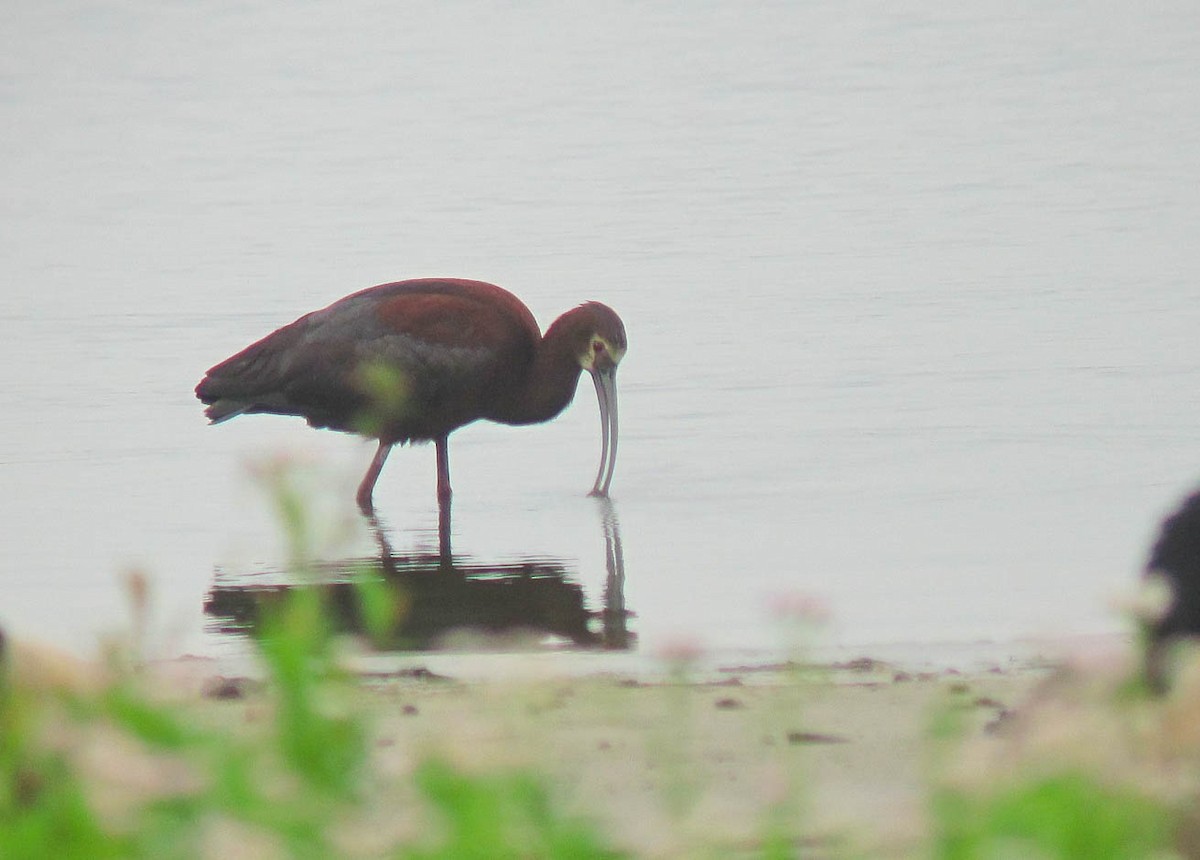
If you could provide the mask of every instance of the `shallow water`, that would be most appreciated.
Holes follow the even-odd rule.
[[[521,564],[545,565],[593,611],[603,606],[616,517],[632,643],[647,655],[684,640],[720,653],[772,650],[786,639],[773,615],[811,594],[831,612],[830,640],[847,646],[1053,637],[1121,628],[1110,602],[1133,584],[1158,520],[1199,478],[1200,372],[1195,343],[1200,223],[1200,13],[1191,4],[1054,8],[1000,4],[830,4],[653,8],[307,6],[261,3],[152,8],[133,3],[22,5],[5,29],[0,62],[0,241],[10,286],[0,296],[0,453],[3,585],[0,624],[80,649],[130,621],[119,573],[136,566],[153,577],[155,653],[219,653],[233,646],[203,610],[215,587],[271,582],[288,558],[280,524],[245,464],[283,458],[307,464],[318,557],[336,563],[377,555],[375,539],[352,512],[353,487],[371,455],[370,445],[282,418],[248,417],[209,429],[190,391],[206,368],[292,318],[370,284],[431,273],[487,279],[518,292],[544,325],[582,299],[601,299],[623,314],[631,344],[619,377],[622,436],[611,518],[586,494],[600,454],[591,386],[558,421],[536,428],[472,425],[452,437],[455,555],[479,580]],[[395,451],[375,496],[394,553],[407,559],[437,550],[433,449]]]

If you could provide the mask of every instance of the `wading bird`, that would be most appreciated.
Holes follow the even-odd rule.
[[[365,514],[373,512],[373,487],[394,444],[430,440],[436,445],[438,500],[447,512],[451,493],[447,444],[451,431],[482,418],[514,426],[545,422],[561,413],[573,398],[581,370],[588,370],[594,381],[600,408],[602,447],[600,467],[591,494],[606,497],[615,470],[618,430],[615,372],[627,346],[624,324],[614,311],[599,302],[587,302],[559,316],[543,336],[530,310],[510,292],[489,283],[458,279],[417,279],[385,284],[357,292],[286,325],[209,370],[195,390],[213,424],[247,412],[302,416],[310,426],[348,432],[379,440],[377,450],[357,490],[356,502]]]

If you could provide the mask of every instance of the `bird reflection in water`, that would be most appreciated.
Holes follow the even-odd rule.
[[[334,632],[362,634],[367,632],[355,580],[365,572],[377,575],[389,586],[401,610],[387,635],[374,638],[374,646],[383,651],[432,650],[443,646],[453,634],[464,632],[493,637],[552,638],[554,644],[580,649],[629,650],[637,638],[627,627],[630,616],[624,601],[624,561],[616,508],[608,497],[595,499],[606,543],[606,576],[600,611],[589,611],[583,587],[574,580],[563,561],[540,558],[508,563],[483,563],[448,553],[399,555],[393,552],[384,526],[373,514],[368,518],[380,551],[377,558],[356,558],[317,564],[307,578],[293,577],[280,571],[218,576],[205,601],[204,610],[219,633],[254,635],[265,608],[299,587],[320,589]],[[448,549],[448,513],[439,525],[440,550]]]
[[[599,496],[596,501],[600,509],[605,538],[607,575],[605,585],[602,610],[600,614],[602,623],[602,640],[606,648],[614,650],[627,650],[632,647],[632,634],[628,631],[627,620],[630,614],[626,611],[624,595],[625,571],[619,524],[614,503],[607,496]]]

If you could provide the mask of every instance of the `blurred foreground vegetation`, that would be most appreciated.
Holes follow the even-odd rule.
[[[163,694],[146,674],[119,665],[62,683],[6,675],[0,691],[0,858],[205,858],[209,857],[578,858],[637,856],[646,835],[630,841],[611,815],[580,818],[580,795],[620,804],[623,786],[640,778],[654,783],[659,810],[631,807],[615,820],[657,827],[648,855],[678,857],[1166,858],[1198,856],[1197,777],[1195,710],[1184,699],[1161,702],[1121,687],[1084,691],[1068,686],[982,729],[971,686],[943,679],[924,745],[928,773],[922,835],[896,838],[862,828],[830,831],[814,824],[810,813],[823,782],[805,764],[805,750],[749,746],[750,758],[793,762],[777,774],[778,786],[745,799],[745,825],[736,839],[696,824],[723,811],[703,808],[706,785],[714,771],[696,739],[698,707],[743,708],[739,732],[759,720],[780,724],[823,692],[810,671],[795,671],[761,689],[689,684],[685,661],[661,681],[647,684],[525,684],[458,701],[450,680],[422,680],[421,713],[429,730],[446,732],[446,744],[405,747],[373,729],[383,713],[414,723],[378,683],[343,672],[318,606],[297,589],[277,608],[258,646],[267,677],[263,685],[217,691],[219,698]],[[580,726],[545,720],[545,711],[564,709],[564,696],[612,727],[614,769],[641,743],[649,753],[605,785],[603,773],[574,773],[554,760]],[[472,743],[473,733],[493,723],[519,722],[527,743],[498,756],[514,726]],[[453,725],[455,701],[489,709],[464,727]],[[856,739],[796,733],[790,743],[839,745]],[[746,784],[773,779],[767,769]]]
[[[561,776],[514,749],[511,761],[463,763],[448,749],[382,749],[372,727],[382,702],[364,679],[344,670],[319,589],[294,589],[268,611],[255,641],[265,680],[253,693],[232,689],[237,708],[220,698],[168,695],[128,655],[114,654],[102,666],[71,666],[65,671],[16,665],[13,642],[5,646],[0,674],[0,858],[561,858],[634,856],[624,835],[559,801],[571,792]],[[1200,683],[1182,683],[1173,695],[1161,700],[1122,680],[1099,683],[1071,678],[1054,682],[1014,713],[1004,708],[986,730],[969,717],[980,709],[962,683],[949,684],[929,718],[922,835],[892,841],[856,831],[815,832],[808,814],[813,800],[803,758],[768,746],[758,753],[768,761],[791,762],[777,773],[778,785],[751,802],[746,839],[715,840],[687,823],[718,813],[699,808],[707,766],[689,742],[696,702],[688,697],[690,654],[673,655],[664,681],[652,685],[657,717],[635,729],[650,754],[666,832],[655,843],[654,856],[711,857],[1159,858],[1200,856]],[[829,680],[797,658],[765,694],[771,705],[764,720],[789,725]],[[399,610],[368,575],[357,586],[364,616],[383,630]],[[496,711],[499,719],[529,720],[559,692],[520,689]],[[284,482],[275,491],[291,542],[300,549],[308,545],[303,505]],[[806,642],[811,618],[795,618],[796,642]],[[789,743],[842,743],[796,732]],[[742,707],[736,696],[716,699],[716,708]],[[134,604],[144,604],[144,582],[134,587]]]

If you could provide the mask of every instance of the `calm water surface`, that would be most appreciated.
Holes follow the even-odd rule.
[[[219,631],[256,590],[284,582],[285,539],[255,472],[280,459],[303,466],[325,580],[344,578],[348,562],[379,556],[375,538],[353,514],[352,490],[373,449],[365,442],[265,416],[208,428],[190,391],[205,368],[294,317],[372,283],[437,273],[494,280],[523,296],[543,324],[586,298],[611,303],[626,320],[632,346],[621,371],[622,446],[611,511],[586,498],[600,449],[590,385],[561,419],[535,429],[476,424],[454,435],[454,544],[462,586],[423,580],[432,605],[498,607],[523,588],[577,615],[613,600],[613,538],[620,542],[629,630],[645,655],[685,637],[720,654],[769,650],[783,641],[771,608],[792,595],[816,595],[833,613],[830,640],[850,646],[995,641],[1118,630],[1110,600],[1130,588],[1160,516],[1200,479],[1196,292],[1200,286],[1200,6],[1024,3],[734,4],[576,6],[200,4],[68,3],[18,5],[0,37],[0,236],[7,286],[0,295],[1,624],[82,650],[129,622],[119,574],[135,566],[154,578],[156,653],[222,653],[231,639]],[[411,577],[437,548],[433,449],[396,450],[375,493],[391,551]]]

